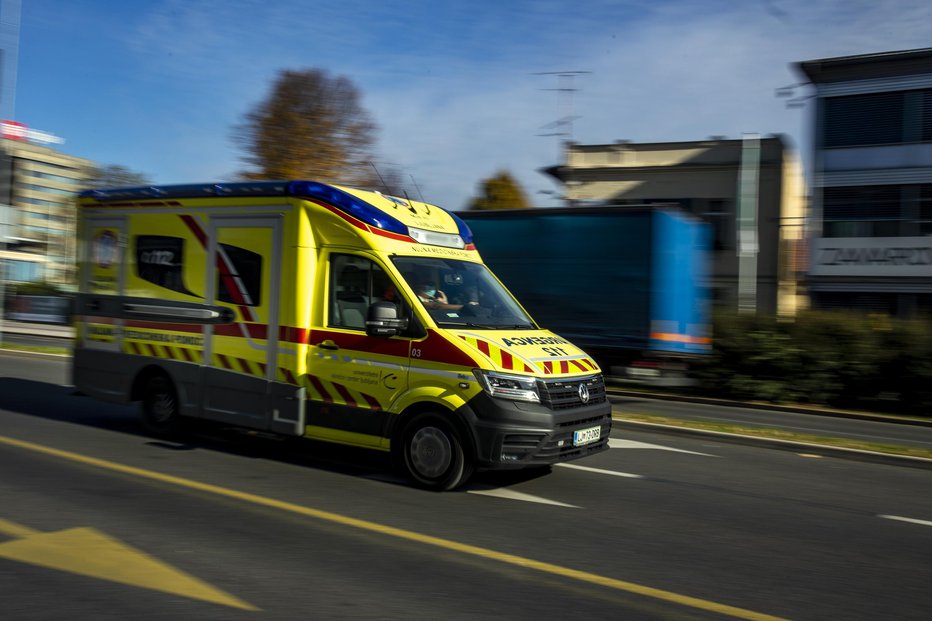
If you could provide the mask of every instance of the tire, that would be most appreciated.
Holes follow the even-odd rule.
[[[159,373],[151,375],[146,379],[142,394],[142,420],[147,431],[151,434],[162,437],[171,437],[179,434],[182,427],[182,418],[180,414],[177,392],[172,382],[166,375]]]
[[[471,457],[465,454],[461,438],[453,426],[437,414],[423,413],[414,417],[404,428],[401,434],[401,443],[397,460],[403,471],[417,486],[436,491],[449,491],[464,483],[471,475],[473,470]]]

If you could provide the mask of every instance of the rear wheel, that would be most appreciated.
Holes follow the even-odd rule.
[[[159,436],[170,436],[178,434],[181,430],[182,423],[177,393],[172,382],[166,375],[160,373],[149,376],[145,381],[142,393],[142,416],[144,425],[149,433]]]
[[[416,484],[421,487],[438,491],[452,490],[466,481],[472,473],[472,459],[464,453],[462,440],[454,427],[437,414],[425,413],[416,416],[406,425],[401,435],[401,444],[398,449],[397,460],[407,476]]]

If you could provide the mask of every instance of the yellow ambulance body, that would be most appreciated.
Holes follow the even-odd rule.
[[[612,416],[600,369],[588,355],[560,337],[539,327],[483,264],[466,223],[438,206],[353,188],[303,181],[149,187],[86,191],[79,199],[80,293],[77,300],[73,382],[78,389],[91,396],[120,403],[142,401],[143,420],[152,433],[173,434],[186,419],[199,418],[253,429],[393,452],[396,464],[420,486],[449,490],[464,482],[474,470],[541,466],[579,458],[607,449]]]

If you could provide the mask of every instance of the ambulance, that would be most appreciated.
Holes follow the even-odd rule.
[[[481,260],[468,226],[452,213],[431,204],[350,187],[300,180],[86,190],[79,196],[79,294],[76,300],[73,384],[86,395],[117,403],[141,402],[142,421],[153,435],[170,435],[195,418],[237,427],[384,451],[412,482],[427,489],[449,490],[464,484],[475,470],[544,467],[606,451],[612,423],[603,377],[595,361],[568,341],[538,326]]]

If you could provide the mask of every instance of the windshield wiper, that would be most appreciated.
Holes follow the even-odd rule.
[[[465,327],[485,329],[495,329],[499,327],[497,325],[481,324],[470,322],[438,322],[438,327]]]
[[[524,324],[484,324],[469,322],[438,322],[438,326],[443,327],[468,327],[472,328],[496,330],[513,329],[535,329],[534,325]]]

